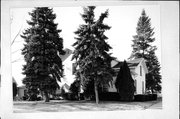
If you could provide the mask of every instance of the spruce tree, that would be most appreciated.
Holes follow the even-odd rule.
[[[148,69],[149,72],[148,73],[146,76],[147,79],[146,82],[147,83],[146,86],[149,91],[150,89],[152,93],[155,92],[160,92],[161,90],[161,84],[160,86],[161,80],[161,76],[159,70],[160,72],[160,63],[158,62],[158,58],[156,56],[154,51],[156,50],[156,47],[153,47],[153,50],[150,51],[147,59],[149,59],[149,62],[146,62]]]
[[[140,58],[144,58],[146,60],[146,64],[148,69],[148,73],[146,76],[146,86],[147,90],[151,90],[152,92],[161,91],[161,81],[160,68],[160,64],[156,55],[155,54],[156,48],[157,50],[156,46],[153,46],[152,44],[155,40],[154,36],[153,38],[154,32],[154,28],[151,28],[151,18],[149,18],[146,14],[145,10],[143,8],[141,15],[137,24],[136,31],[137,35],[133,36],[134,40],[133,41],[132,47],[133,49],[132,53],[130,57],[130,59]]]
[[[63,68],[61,59],[59,56],[60,54],[64,54],[63,47],[63,39],[58,34],[62,31],[57,29],[58,24],[54,23],[56,16],[53,12],[53,9],[51,9],[47,7],[38,7],[34,9],[28,14],[31,16],[31,20],[27,22],[29,26],[30,27],[26,29],[21,36],[25,41],[24,48],[22,49],[22,53],[24,57],[26,63],[23,67],[23,73],[25,76],[24,80],[23,78],[23,83],[25,84],[27,89],[30,96],[36,94],[40,93],[40,92],[44,94],[45,98],[45,102],[49,102],[49,94],[56,90],[59,86],[56,81],[60,81],[60,80],[63,75]]]
[[[115,84],[117,91],[120,95],[120,99],[123,101],[132,101],[134,97],[135,88],[134,84],[134,80],[133,80],[131,75],[130,70],[126,62],[127,61],[124,61],[122,66],[121,66],[117,76]]]
[[[111,60],[114,58],[110,56],[110,53],[108,53],[111,48],[107,42],[105,41],[109,38],[103,34],[105,31],[111,29],[108,25],[103,23],[104,19],[108,17],[108,10],[101,14],[98,20],[95,20],[94,16],[95,18],[94,12],[95,6],[84,7],[84,13],[82,14],[81,15],[85,23],[81,25],[75,33],[78,37],[74,38],[77,40],[73,45],[75,48],[75,52],[74,50],[72,60],[75,59],[76,61],[76,72],[75,74],[80,78],[82,85],[93,80],[94,82],[94,89],[96,100],[97,105],[99,102],[98,88],[100,84],[108,84],[111,79],[112,81],[112,77],[111,75],[113,70],[111,67]]]

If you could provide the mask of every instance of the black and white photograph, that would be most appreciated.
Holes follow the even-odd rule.
[[[38,115],[52,113],[65,115],[71,113],[88,113],[88,115],[93,112],[98,113],[108,113],[122,112],[126,113],[134,111],[147,112],[158,114],[158,112],[164,111],[169,106],[166,106],[168,92],[165,92],[168,78],[163,74],[166,74],[164,57],[170,60],[171,56],[163,56],[167,52],[163,52],[169,48],[164,48],[163,41],[164,43],[162,32],[164,27],[162,27],[162,8],[161,4],[149,4],[119,5],[83,4],[79,5],[58,6],[46,5],[33,5],[29,7],[9,7],[9,19],[9,42],[4,43],[9,45],[9,50],[2,49],[2,59],[4,55],[10,58],[0,65],[6,66],[3,63],[9,62],[10,70],[9,74],[3,75],[5,68],[1,68],[1,75],[0,82],[6,78],[11,80],[10,92],[11,96],[7,103],[10,102],[12,107],[11,113],[15,114],[40,114]],[[5,82],[0,85],[1,96],[6,94],[3,90]],[[11,51],[5,55],[4,51]],[[139,113],[137,117],[142,118]],[[4,96],[1,100],[5,100]]]
[[[12,36],[11,43],[13,91],[14,112],[24,112],[75,111],[93,111],[134,110],[157,109],[162,109],[161,80],[161,53],[160,24],[160,9],[159,5],[147,5],[145,6],[93,6],[71,7],[36,7],[31,9],[19,8],[11,9],[11,32]]]

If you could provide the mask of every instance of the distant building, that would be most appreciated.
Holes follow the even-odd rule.
[[[26,94],[26,90],[27,91],[25,86],[24,85],[20,86],[17,86],[18,85],[15,79],[13,77],[13,83],[15,83],[16,84],[17,88],[16,86],[17,89],[17,95],[20,99],[21,98]],[[14,91],[14,88],[13,89]]]
[[[27,92],[26,87],[24,86],[20,86],[19,85],[17,94],[19,98],[22,98]]]

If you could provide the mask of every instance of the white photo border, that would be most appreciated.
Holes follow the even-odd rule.
[[[162,119],[160,118],[167,119],[171,118],[175,119],[179,117],[179,42],[179,2],[177,1],[169,2],[171,1],[106,1],[84,1],[86,0],[79,1],[75,1],[69,0],[65,1],[59,0],[34,0],[30,1],[24,0],[1,0],[1,11],[1,79],[0,100],[1,104],[0,117],[3,119],[21,119],[19,118],[28,119],[32,119],[36,118],[41,119],[41,118],[45,119],[67,118],[77,118],[79,119],[84,118],[88,119],[97,118],[111,118],[118,119],[122,118],[131,119],[131,118],[138,119]],[[50,7],[79,6],[90,6],[88,5],[102,6],[106,6],[135,5],[160,5],[160,11],[161,19],[160,23],[161,27],[161,43],[162,47],[161,52],[162,65],[161,63],[162,71],[162,80],[163,106],[163,110],[139,110],[141,111],[136,110],[116,111],[99,111],[93,112],[95,111],[83,112],[52,112],[44,113],[46,112],[36,113],[13,113],[12,85],[8,84],[12,84],[11,71],[11,64],[10,31],[10,8],[20,8],[41,7],[46,6]]]

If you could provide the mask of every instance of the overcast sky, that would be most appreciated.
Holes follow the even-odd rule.
[[[119,61],[129,58],[130,55],[132,51],[132,46],[131,48],[133,38],[131,37],[136,34],[136,29],[137,23],[142,11],[142,9],[145,9],[146,13],[151,19],[152,28],[154,28],[154,32],[155,32],[154,36],[157,40],[152,44],[157,46],[158,50],[156,52],[157,57],[158,56],[160,64],[161,62],[161,50],[160,27],[160,9],[159,5],[132,5],[130,6],[98,6],[95,10],[95,18],[98,19],[98,18],[102,12],[106,11],[106,9],[109,9],[109,16],[104,21],[104,23],[108,24],[112,28],[104,33],[109,37],[108,42],[112,48],[111,53],[113,53],[114,58],[116,56]],[[57,17],[56,18],[55,23],[58,23],[58,29],[61,29],[62,31],[60,34],[64,41],[64,48],[68,48],[73,50],[72,44],[76,41],[73,38],[77,36],[73,33],[78,29],[79,25],[84,23],[84,22],[79,14],[84,12],[83,11],[82,7],[54,7],[53,10]],[[13,40],[16,35],[21,28],[21,35],[23,30],[29,27],[25,21],[30,19],[30,17],[27,13],[32,11],[32,8],[12,8],[10,13],[11,17],[11,40]],[[24,76],[20,73],[22,73],[23,57],[21,54],[21,50],[19,50],[23,48],[23,39],[19,36],[18,36],[12,46],[12,74],[16,80],[19,86],[22,85],[21,81]]]

